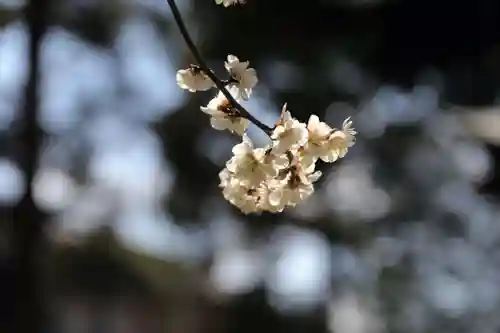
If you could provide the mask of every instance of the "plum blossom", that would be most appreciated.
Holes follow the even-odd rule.
[[[332,133],[328,138],[325,144],[325,150],[323,155],[319,156],[324,162],[330,163],[334,162],[338,159],[344,157],[348,151],[348,149],[354,145],[356,132],[352,127],[352,122],[349,117],[344,121],[342,130],[337,130]]]
[[[314,193],[314,187],[313,183],[317,181],[321,176],[321,171],[314,171],[316,165],[312,164],[304,169],[300,163],[296,162],[293,166],[289,168],[289,171],[285,178],[280,182],[282,186],[273,188],[275,189],[269,196],[268,202],[270,206],[280,207],[289,206],[293,207]]]
[[[182,69],[176,72],[176,81],[180,88],[187,90],[191,92],[201,91],[205,91],[210,89],[214,87],[214,83],[199,67],[195,65],[191,65],[188,69]]]
[[[271,135],[271,139],[274,139],[273,151],[278,154],[283,153],[289,150],[298,148],[306,143],[308,139],[308,131],[305,124],[292,117],[290,112],[286,110],[286,103],[283,107],[280,120]]]
[[[308,134],[308,140],[304,147],[307,152],[312,155],[317,156],[321,156],[325,154],[326,146],[325,144],[329,137],[333,131],[331,127],[325,123],[320,121],[318,116],[314,115],[310,116],[307,126]]]
[[[356,133],[352,127],[352,122],[349,118],[344,121],[342,130],[333,129],[325,123],[320,121],[316,115],[311,115],[308,122],[307,128],[309,133],[307,142],[304,146],[302,152],[302,159],[308,163],[314,162],[318,159],[328,163],[332,163],[338,159],[344,157],[349,147],[351,147],[354,143]]]
[[[240,62],[239,58],[233,55],[228,55],[225,63],[225,67],[231,77],[235,82],[233,83],[238,89],[238,97],[244,100],[248,100],[252,92],[252,90],[258,82],[256,70],[252,68],[248,68],[250,61]]]
[[[262,211],[258,207],[259,198],[257,194],[257,190],[252,187],[247,185],[243,185],[228,169],[224,169],[219,173],[220,183],[220,187],[223,188],[222,193],[224,198],[232,204],[238,208],[245,214],[253,213]]]
[[[219,92],[208,104],[206,107],[199,107],[203,112],[211,116],[210,121],[212,127],[217,130],[228,130],[241,136],[247,129],[249,122],[246,118],[241,117],[240,112],[234,108],[222,92]],[[231,89],[229,92],[234,93]]]
[[[260,184],[260,182],[265,181],[267,177],[273,177],[277,176],[279,170],[287,166],[288,164],[288,159],[283,155],[279,156],[271,155],[271,149],[267,148],[253,148],[253,143],[247,135],[243,135],[243,141],[239,144],[233,147],[232,151],[234,155],[228,162],[226,165],[227,169],[240,179],[240,182],[252,186]]]

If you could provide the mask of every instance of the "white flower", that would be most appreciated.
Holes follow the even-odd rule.
[[[301,155],[301,163],[304,165],[308,165],[315,162],[318,158],[327,163],[335,162],[339,158],[344,157],[347,152],[348,148],[354,145],[356,132],[352,127],[352,122],[349,118],[344,121],[342,130],[333,129],[323,122],[321,122],[317,116],[311,115],[307,126],[309,133],[308,141],[304,146]]]
[[[212,127],[217,130],[228,130],[239,135],[243,135],[249,125],[249,121],[245,118],[241,117],[239,111],[231,106],[231,104],[221,91],[210,101],[206,107],[200,107],[201,110],[211,116],[210,122]],[[234,96],[234,92],[230,88],[229,92]]]
[[[255,86],[257,84],[258,80],[255,69],[247,67],[249,66],[249,61],[241,62],[236,56],[232,55],[228,55],[227,60],[225,63],[225,67],[231,76],[237,83],[235,84],[238,89],[239,97],[245,100],[248,100],[251,94],[252,90]]]
[[[197,66],[192,65],[187,69],[182,69],[177,72],[176,77],[177,84],[183,89],[187,90],[191,92],[200,91],[205,91],[210,89],[215,86],[213,81]]]
[[[232,204],[240,209],[244,214],[255,213],[260,212],[261,210],[258,205],[259,199],[258,193],[256,189],[242,185],[235,177],[231,181],[231,186],[225,187],[223,191],[224,198]]]
[[[274,177],[278,175],[278,171],[288,166],[288,159],[283,155],[278,155],[271,154],[271,149],[265,148],[258,148],[254,149],[253,144],[247,135],[243,135],[243,141],[239,144],[233,147],[232,151],[234,155],[228,162],[226,166],[228,170],[234,174],[243,184],[251,186],[257,186],[268,177]]]
[[[260,189],[261,200],[259,202],[259,208],[263,211],[268,211],[274,213],[282,212],[286,208],[288,204],[287,199],[283,196],[284,188],[287,183],[285,180],[275,178],[267,181]]]
[[[307,126],[308,134],[308,140],[305,144],[303,148],[302,154],[302,158],[303,162],[309,165],[328,153],[328,148],[326,144],[329,137],[333,131],[332,128],[325,123],[320,121],[316,115],[311,115],[308,122]]]
[[[320,157],[324,162],[330,163],[334,162],[338,159],[344,157],[347,152],[349,147],[347,144],[348,143],[347,138],[344,132],[339,131],[332,134],[327,143],[326,146],[327,149],[325,154]]]
[[[314,187],[313,183],[317,181],[321,176],[321,171],[314,171],[315,165],[313,164],[304,169],[298,162],[291,167],[287,176],[282,182],[284,185],[277,190],[270,194],[269,203],[276,206],[294,206],[307,198],[314,193]]]
[[[325,145],[326,149],[326,153],[319,157],[325,162],[331,163],[334,162],[338,159],[344,157],[348,151],[348,149],[354,145],[355,141],[355,136],[357,133],[352,127],[352,121],[348,117],[343,123],[343,129],[335,131],[330,135]]]
[[[222,192],[225,199],[238,208],[245,214],[260,212],[259,203],[260,199],[258,190],[254,187],[245,185],[232,173],[226,168],[220,172],[219,176],[221,181],[219,186],[223,188]]]
[[[215,3],[219,5],[221,4],[225,7],[230,7],[228,6],[234,5],[240,3],[238,4],[243,4],[247,1],[245,0],[215,0]]]
[[[325,123],[320,121],[318,117],[314,114],[310,116],[307,126],[308,132],[308,140],[304,148],[308,150],[313,154],[317,156],[321,155],[321,154],[324,149],[323,147],[326,141],[332,132],[332,128]]]
[[[286,110],[286,103],[283,107],[281,118],[271,135],[273,142],[273,152],[280,154],[285,152],[291,149],[295,149],[305,144],[308,139],[308,131],[306,125],[291,116],[290,112]]]

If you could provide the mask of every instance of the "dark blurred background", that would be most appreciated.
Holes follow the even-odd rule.
[[[341,162],[327,166],[314,196],[298,208],[276,215],[244,216],[224,201],[218,188],[218,172],[230,156],[236,137],[211,129],[207,117],[198,109],[212,98],[212,92],[191,94],[176,87],[175,72],[193,62],[164,0],[0,0],[0,332],[81,333],[329,332],[333,333],[434,332],[500,333],[500,105],[500,3],[496,0],[459,1],[401,0],[348,0],[274,1],[248,0],[247,5],[225,8],[209,0],[177,0],[187,25],[209,65],[220,74],[228,53],[250,61],[261,79],[252,99],[244,105],[258,118],[269,125],[275,122],[285,101],[294,115],[304,121],[313,112],[335,127],[350,115],[359,133],[358,142]],[[249,135],[260,144],[265,136],[253,127]]]

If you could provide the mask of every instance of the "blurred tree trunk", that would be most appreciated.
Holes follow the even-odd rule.
[[[23,197],[13,209],[13,269],[15,281],[15,300],[13,324],[14,328],[11,332],[38,333],[46,330],[44,311],[46,304],[41,297],[43,291],[40,287],[43,280],[41,272],[41,259],[43,255],[43,215],[34,202],[32,186],[37,167],[42,134],[37,119],[39,104],[40,55],[42,38],[47,28],[49,0],[30,0],[26,6],[24,12],[25,21],[29,35],[28,52],[28,58],[29,71],[25,89],[24,104],[21,110],[16,134],[16,142],[20,157],[19,162],[25,177],[25,185]]]

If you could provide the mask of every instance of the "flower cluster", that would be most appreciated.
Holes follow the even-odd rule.
[[[344,123],[342,129],[334,129],[319,120],[317,116],[311,115],[307,125],[292,117],[290,112],[284,106],[281,118],[271,135],[272,142],[265,148],[254,148],[253,144],[245,133],[242,138],[242,142],[233,148],[233,157],[226,163],[226,167],[220,172],[220,186],[223,190],[223,197],[237,207],[244,213],[275,212],[281,212],[287,207],[293,207],[311,195],[314,191],[314,183],[321,177],[321,171],[315,171],[317,161],[333,162],[345,155],[348,148],[354,144],[356,131],[351,127],[352,123],[348,118]]]
[[[223,197],[244,213],[281,212],[287,207],[293,207],[314,193],[314,183],[321,177],[321,171],[315,171],[317,161],[331,163],[345,156],[348,150],[355,142],[356,133],[349,118],[344,121],[341,129],[333,128],[323,122],[315,115],[311,115],[306,124],[293,117],[285,103],[280,118],[271,129],[256,119],[238,103],[250,98],[258,80],[255,69],[249,67],[249,61],[242,62],[235,55],[228,55],[225,67],[228,74],[228,80],[220,79],[200,62],[200,66],[192,65],[187,69],[178,70],[176,78],[178,86],[191,92],[218,89],[217,95],[206,105],[199,108],[210,117],[210,125],[217,130],[227,130],[242,137],[242,142],[232,148],[233,156],[219,174]],[[269,135],[270,143],[265,147],[255,147],[246,132],[251,121]],[[228,6],[242,1],[234,0],[216,0],[216,3]]]

